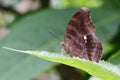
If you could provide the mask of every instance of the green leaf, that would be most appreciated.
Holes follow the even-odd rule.
[[[95,22],[96,28],[96,32],[99,38],[104,42],[105,42],[112,39],[113,37],[114,36],[115,36],[118,30],[120,21],[120,16],[119,15],[120,11],[114,10],[115,9],[110,9],[104,8],[106,9],[101,8],[99,9],[93,9],[91,12],[92,16],[91,14],[94,24]]]
[[[110,62],[116,65],[120,65],[120,51],[117,52],[111,56],[108,60]]]
[[[10,32],[9,33],[5,38],[0,41],[0,47],[2,47],[4,46],[18,49],[27,50],[42,50],[59,53],[61,52],[60,42],[64,39],[63,38],[67,24],[69,20],[72,15],[77,9],[70,8],[72,9],[56,10],[42,10],[29,14],[23,16],[16,20],[11,26]],[[4,50],[0,48],[0,80],[29,80],[34,76],[55,65],[57,64],[50,62],[32,56],[21,54],[13,54],[18,52],[12,52]],[[116,33],[117,29],[118,31],[118,26],[120,19],[120,15],[119,17],[120,12],[116,10],[100,8],[96,8],[98,9],[91,9],[91,14],[94,24],[95,22],[96,27],[96,31],[97,35],[102,42],[104,47],[106,42],[112,38]],[[51,34],[50,34],[51,31],[54,35],[55,33],[55,37]],[[110,50],[112,48],[107,48],[107,50]],[[106,48],[103,49],[106,51]]]
[[[68,65],[76,68],[81,69],[87,72],[93,76],[94,76],[101,79],[102,80],[120,80],[120,69],[113,65],[104,61],[101,61],[98,63],[87,60],[74,57],[72,58],[68,56],[60,54],[52,53],[44,51],[39,51],[41,52],[35,51],[27,51],[17,50],[9,48],[3,47],[6,49],[7,49],[19,52],[26,53],[31,55],[36,56],[40,58],[41,58],[51,61],[60,63]]]
[[[120,4],[119,6],[120,1],[118,0],[104,0],[104,7],[113,8],[114,8],[119,10],[120,8]]]
[[[0,41],[0,47],[6,46],[9,47],[20,49],[28,50],[47,50],[53,52],[53,51],[58,52],[62,51],[61,50],[60,43],[63,39],[63,37],[66,25],[68,20],[71,15],[75,10],[68,9],[66,10],[50,10],[38,11],[34,13],[29,14],[21,17],[12,24],[9,33],[5,38]],[[13,54],[17,52],[11,52],[4,50],[1,48],[0,49],[0,80],[30,80],[35,76],[52,67],[58,64],[47,61],[42,59],[36,58],[32,56],[27,55]],[[51,33],[50,35],[50,33],[51,30],[55,35],[54,37]],[[59,20],[56,20],[57,19]]]

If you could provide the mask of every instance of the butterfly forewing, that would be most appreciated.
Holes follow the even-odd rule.
[[[90,16],[90,10],[86,8],[82,8],[80,9],[73,15],[68,24],[65,35],[64,40],[62,43],[62,45],[64,49],[67,52],[65,53],[69,53],[72,57],[73,56],[81,58],[84,58],[92,61],[99,62],[100,58],[101,60],[102,49],[102,45],[100,41],[98,39],[95,34],[95,30],[93,29],[95,29],[94,25],[90,19],[89,14]]]

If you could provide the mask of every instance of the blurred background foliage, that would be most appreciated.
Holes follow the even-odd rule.
[[[53,52],[57,52],[61,53],[61,51],[60,42],[63,40],[66,27],[69,20],[73,13],[81,7],[87,7],[91,9],[91,17],[96,26],[96,33],[102,42],[104,47],[102,59],[118,66],[119,68],[120,62],[120,4],[120,0],[11,0],[0,0],[0,54],[0,80],[96,80],[96,78],[92,77],[88,74],[87,73],[65,65],[54,63],[31,56],[23,54],[18,54],[15,52],[13,52],[2,49],[3,46],[17,49],[28,50],[43,50]]]

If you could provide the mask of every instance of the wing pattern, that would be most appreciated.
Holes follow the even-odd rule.
[[[90,10],[87,8],[82,8],[80,9],[73,15],[68,24],[68,27],[67,27],[65,35],[64,40],[62,43],[62,47],[63,47],[65,52],[70,54],[72,56],[81,58],[85,58],[85,59],[97,62],[99,62],[100,58],[101,60],[102,50],[103,49],[102,46],[101,42],[98,39],[95,34],[95,27],[91,20],[90,19]]]

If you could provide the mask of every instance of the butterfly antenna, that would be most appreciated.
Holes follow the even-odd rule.
[[[57,38],[57,37],[51,28],[50,30],[49,28],[49,33],[56,38]]]
[[[61,40],[55,33],[52,29],[49,29],[49,33],[55,38],[59,41]]]

